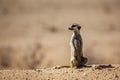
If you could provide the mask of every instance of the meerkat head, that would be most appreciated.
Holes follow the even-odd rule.
[[[80,31],[81,27],[79,24],[73,24],[67,29],[74,31]]]

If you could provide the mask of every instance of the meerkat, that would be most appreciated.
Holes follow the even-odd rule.
[[[83,43],[82,38],[80,34],[80,32],[81,26],[77,24],[72,24],[68,29],[72,31],[73,31],[73,33],[70,41],[71,53],[71,58],[70,63],[71,65],[70,66],[66,66],[65,64],[65,66],[61,66],[57,65],[58,66],[53,67],[53,69],[69,68],[78,68],[84,66],[86,65],[84,64],[86,64],[88,59],[85,57],[83,57],[83,52],[82,47],[83,49]]]
[[[72,24],[68,29],[72,31],[73,31],[73,33],[70,41],[71,53],[71,57],[70,64],[71,62],[71,67],[76,67],[77,68],[85,65],[86,64],[88,59],[84,57],[83,56],[83,52],[82,47],[83,49],[83,43],[82,38],[80,34],[80,32],[81,26],[78,24]]]

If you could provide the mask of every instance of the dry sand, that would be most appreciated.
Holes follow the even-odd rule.
[[[88,67],[76,69],[72,68],[63,68],[59,69],[51,68],[42,69],[30,70],[0,70],[0,80],[120,80],[120,65],[90,65],[93,67]]]
[[[120,53],[120,19],[120,1],[118,0],[83,0],[71,0],[73,1],[65,0],[0,0],[0,69],[28,69],[43,68],[47,68],[52,67],[56,65],[69,65],[70,55],[70,48],[69,43],[70,37],[72,33],[68,31],[68,27],[73,23],[78,23],[82,26],[81,33],[83,40],[84,44],[83,48],[84,54],[89,60],[88,59],[88,64],[92,64],[111,63],[116,64],[120,63],[120,57],[119,59]]]

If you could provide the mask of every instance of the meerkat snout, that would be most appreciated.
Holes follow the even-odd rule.
[[[71,25],[68,29],[70,30],[77,31],[81,29],[81,26],[78,24],[75,24]]]

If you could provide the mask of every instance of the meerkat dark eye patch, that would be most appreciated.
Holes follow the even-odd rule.
[[[77,26],[73,24],[72,27],[76,27]]]
[[[79,31],[81,28],[82,27],[78,27]]]

